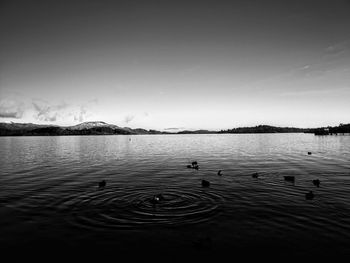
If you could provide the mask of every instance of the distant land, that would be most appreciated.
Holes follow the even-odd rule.
[[[120,127],[116,125],[110,124],[100,121],[95,121],[91,122],[85,122],[77,125],[71,126],[42,125],[29,123],[0,123],[0,136],[38,136],[70,135],[126,135],[149,134],[163,134],[167,132],[163,132],[154,130],[148,130],[140,128],[133,129],[126,127]]]
[[[200,130],[191,131],[187,130],[176,132],[168,132],[153,130],[148,130],[140,128],[133,129],[128,127],[120,127],[116,125],[110,124],[100,121],[94,121],[92,122],[85,122],[77,125],[71,126],[43,125],[28,123],[0,123],[0,136],[46,136],[81,135],[136,135],[159,134],[236,134],[259,133],[313,133],[316,135],[323,135],[345,133],[350,133],[350,124],[341,124],[335,127],[305,128],[279,127],[264,125],[260,125],[252,127],[242,127],[218,131]]]

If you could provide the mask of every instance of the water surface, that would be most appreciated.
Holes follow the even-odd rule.
[[[20,248],[61,247],[69,249],[95,247],[111,248],[120,252],[131,253],[142,248],[147,251],[159,250],[174,254],[213,255],[227,252],[244,253],[252,248],[267,255],[288,251],[293,255],[349,255],[350,229],[350,136],[316,136],[309,134],[267,134],[223,135],[155,135],[133,136],[90,136],[0,137],[0,246],[12,249]],[[162,193],[166,200],[155,205],[149,200],[157,193]],[[187,163],[197,160],[200,167],[199,171],[186,168]],[[293,175],[296,179],[294,184],[283,180],[285,175]],[[305,193],[311,190],[315,195],[314,200],[305,200]],[[211,181],[209,189],[201,186],[201,179]],[[106,188],[97,188],[100,180],[107,180]],[[319,189],[311,183],[313,179],[321,179]],[[252,178],[253,172],[259,172],[259,179]],[[218,170],[223,170],[223,176],[216,175]]]

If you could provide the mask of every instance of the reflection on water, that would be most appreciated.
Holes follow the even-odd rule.
[[[0,244],[10,247],[32,244],[64,244],[72,247],[98,240],[105,246],[122,247],[126,251],[141,243],[147,247],[160,247],[164,250],[170,249],[198,253],[204,248],[212,252],[238,250],[253,246],[266,251],[279,247],[303,255],[312,250],[322,253],[349,253],[348,246],[350,237],[350,136],[331,136],[319,137],[308,134],[260,134],[256,135],[193,135],[107,136],[27,137],[0,137],[0,222],[2,226]],[[165,200],[155,203],[151,201],[156,194],[162,194]],[[193,161],[198,161],[200,170],[186,168]],[[305,200],[305,193],[312,191],[315,195],[314,200]],[[295,176],[295,182],[284,181],[284,176]],[[210,187],[202,187],[201,183],[203,179],[210,181]],[[315,178],[321,181],[319,188],[312,183]],[[98,187],[98,182],[107,181],[106,187]],[[260,173],[257,179],[251,176],[256,172]],[[222,170],[222,176],[218,176],[218,170]]]

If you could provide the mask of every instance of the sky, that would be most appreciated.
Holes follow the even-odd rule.
[[[214,130],[263,124],[276,126],[315,127],[350,123],[350,0],[236,1],[170,1],[164,0],[160,1],[76,1],[31,1],[1,0],[0,8],[0,122],[28,122],[45,124],[72,125],[86,121],[102,121],[124,127],[167,130],[198,129]]]

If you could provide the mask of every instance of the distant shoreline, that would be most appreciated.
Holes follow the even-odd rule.
[[[260,125],[252,127],[242,127],[218,131],[200,130],[191,131],[187,130],[176,132],[166,132],[154,130],[148,130],[140,128],[133,129],[128,127],[121,127],[103,122],[85,122],[77,125],[65,127],[49,125],[43,125],[28,123],[0,123],[0,136],[63,136],[102,135],[161,135],[196,134],[265,134],[288,133],[312,133],[316,135],[349,134],[350,132],[350,124],[341,124],[338,126],[333,127],[309,128],[279,127],[264,125]]]
[[[150,136],[163,135],[167,136],[182,135],[238,135],[259,134],[311,134],[313,133],[293,132],[286,132],[282,133],[196,133],[169,133],[149,134],[83,134],[85,135],[77,134],[67,134],[61,135],[53,134],[49,134],[41,135],[43,134],[23,135],[0,135],[0,137],[59,137],[80,136],[87,136],[85,137],[94,136],[143,136],[152,135]]]

